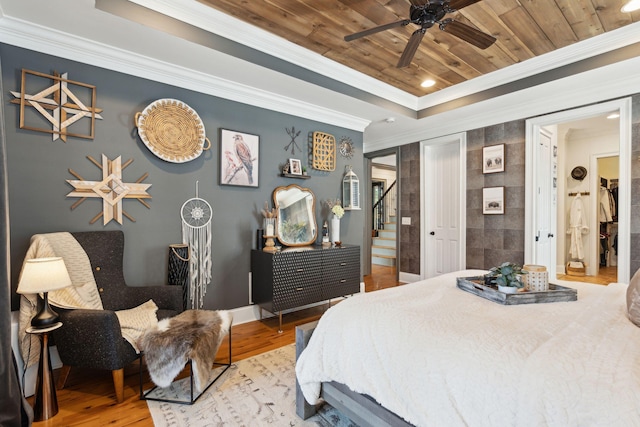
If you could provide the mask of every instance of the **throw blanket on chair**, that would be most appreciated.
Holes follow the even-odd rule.
[[[54,291],[48,293],[49,303],[54,306],[66,309],[89,309],[102,310],[103,306],[93,274],[89,258],[83,248],[69,232],[59,232],[57,233],[37,234],[32,236],[30,246],[25,256],[25,260],[36,258],[51,257],[62,257],[72,282],[72,286]],[[20,349],[26,365],[30,366],[38,362],[40,354],[40,341],[35,334],[26,334],[26,328],[30,325],[30,321],[37,312],[37,294],[21,295],[19,322]],[[157,323],[155,303],[150,301],[133,310],[144,310],[145,314],[135,315],[126,312],[124,316],[118,316],[124,336],[138,352],[136,344],[138,338],[146,328]]]
[[[139,346],[144,352],[148,371],[153,382],[160,387],[168,387],[182,370],[190,358],[192,362],[194,385],[197,392],[201,392],[209,382],[215,357],[223,338],[229,333],[233,315],[227,311],[188,310],[174,317],[159,321],[156,327],[148,329],[139,340]]]

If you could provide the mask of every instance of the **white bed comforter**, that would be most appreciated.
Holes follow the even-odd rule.
[[[370,395],[386,408],[418,426],[640,426],[640,329],[627,320],[625,299],[627,284],[612,284],[606,287],[574,282],[556,282],[578,290],[578,301],[553,303],[503,306],[458,289],[454,278],[483,274],[483,271],[463,271],[399,287],[352,297],[330,308],[322,317],[309,343],[297,363],[296,373],[304,395],[310,403],[317,403],[322,381],[336,381],[347,385],[354,391]]]

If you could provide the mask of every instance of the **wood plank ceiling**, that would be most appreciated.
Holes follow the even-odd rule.
[[[411,34],[417,27],[413,24],[385,31],[349,42],[343,40],[343,36],[380,25],[408,18],[410,5],[409,0],[199,0],[204,4],[272,33],[342,64],[417,96],[423,96],[473,78],[627,25],[640,20],[640,12],[622,13],[620,9],[626,0],[483,0],[446,16],[476,28],[497,38],[497,42],[486,50],[482,50],[438,29],[436,25],[428,30],[410,66],[399,69],[396,65]],[[430,88],[421,88],[420,83],[429,78],[436,80],[436,85]]]

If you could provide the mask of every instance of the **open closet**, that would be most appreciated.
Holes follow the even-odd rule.
[[[618,156],[598,159],[598,169],[600,185],[598,196],[598,206],[599,240],[600,245],[599,252],[599,267],[613,267],[617,266],[618,216]]]
[[[617,221],[617,193],[619,174],[619,134],[616,120],[603,117],[593,117],[586,120],[558,124],[558,145],[562,154],[560,171],[564,171],[564,176],[559,176],[565,191],[559,192],[558,215],[558,227],[557,268],[558,275],[566,274],[568,280],[592,281],[594,283],[604,283],[616,278],[618,226]]]

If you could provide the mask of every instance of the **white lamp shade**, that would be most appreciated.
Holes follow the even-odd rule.
[[[23,294],[33,294],[52,291],[70,286],[72,283],[62,257],[51,257],[49,258],[37,258],[26,260],[23,266],[18,287],[17,292]]]

